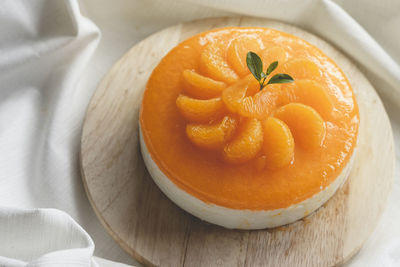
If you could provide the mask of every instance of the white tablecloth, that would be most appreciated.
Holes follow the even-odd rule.
[[[400,0],[295,0],[291,1],[285,0],[169,0],[82,0],[78,3],[73,0],[2,0],[0,6],[0,266],[111,266],[123,266],[91,255],[129,264],[136,264],[108,235],[97,220],[86,198],[79,175],[78,160],[79,140],[82,122],[87,104],[100,79],[117,59],[136,43],[152,33],[174,24],[199,18],[239,14],[252,15],[285,21],[299,26],[322,37],[343,51],[356,62],[382,96],[391,119],[396,143],[397,164],[400,160],[400,50]],[[353,266],[400,266],[400,171],[396,168],[395,185],[387,207],[377,228],[360,252],[348,265]]]

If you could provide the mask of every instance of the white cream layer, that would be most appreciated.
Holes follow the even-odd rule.
[[[155,182],[165,195],[181,208],[195,216],[208,222],[228,228],[241,229],[257,229],[270,228],[284,225],[300,219],[306,216],[318,208],[334,195],[336,191],[344,182],[347,178],[349,174],[353,160],[353,156],[337,178],[327,187],[323,190],[309,198],[299,203],[290,206],[286,208],[271,210],[251,210],[233,209],[205,202],[197,198],[183,190],[176,185],[164,174],[153,160],[144,141],[142,134],[141,128],[139,126],[141,151],[146,166],[150,174]]]

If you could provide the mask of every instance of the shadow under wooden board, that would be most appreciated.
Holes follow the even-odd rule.
[[[393,138],[389,120],[380,99],[371,85],[356,67],[343,55],[324,41],[298,28],[277,22],[258,18],[237,17],[202,20],[174,26],[153,35],[136,45],[115,64],[100,83],[89,105],[83,128],[81,148],[81,166],[83,181],[89,199],[99,219],[120,246],[140,262],[146,265],[167,266],[329,266],[341,264],[357,252],[375,227],[384,208],[392,185],[394,164]],[[359,105],[361,118],[359,142],[352,171],[347,182],[325,205],[306,218],[289,225],[273,229],[252,231],[230,230],[205,223],[183,211],[170,201],[156,186],[146,170],[139,151],[138,134],[138,117],[142,94],[151,71],[168,51],[183,40],[202,31],[225,26],[260,26],[273,28],[296,35],[317,46],[337,62],[347,75],[355,91]]]

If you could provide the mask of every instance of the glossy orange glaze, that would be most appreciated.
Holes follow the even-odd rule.
[[[335,180],[349,161],[357,142],[359,116],[358,107],[348,80],[337,65],[317,48],[297,37],[267,28],[224,28],[195,35],[173,49],[161,61],[150,77],[144,94],[140,116],[141,131],[151,157],[167,177],[183,190],[204,201],[233,209],[270,210],[284,208],[302,201],[319,192]],[[295,83],[288,85],[268,86],[260,92],[248,89],[247,94],[234,91],[235,94],[228,92],[250,77],[243,67],[247,44],[261,56],[265,54],[264,61],[273,61],[275,53],[280,65],[274,73],[285,72],[295,77]],[[266,150],[277,142],[269,140],[263,147],[262,140],[270,135],[261,132],[269,116],[276,114],[285,124],[285,120],[293,133],[295,148],[289,149],[293,144],[292,136],[282,124],[284,131],[277,129],[290,139],[290,146],[286,149],[285,141],[278,138],[283,147],[272,147],[273,151],[289,151],[292,160],[281,168],[282,162],[279,162],[279,168],[264,168],[270,157],[272,162],[280,158],[265,156]],[[317,118],[308,129],[290,118],[290,112],[297,114],[296,108],[302,108],[306,118]],[[196,120],[196,112],[205,104],[216,111],[209,121],[201,113]],[[240,139],[250,142],[251,150],[246,150],[246,156],[237,160],[235,153],[244,147]],[[240,102],[227,102],[226,99],[237,99],[238,92],[242,94]],[[294,102],[305,104],[286,108],[284,106]],[[240,124],[235,134],[231,134],[240,119]],[[196,86],[204,84],[202,90],[196,91]],[[249,132],[254,135],[247,140],[245,135]],[[192,103],[189,109],[185,109],[186,103]],[[227,106],[221,107],[220,98]],[[282,157],[284,162],[289,162],[288,157]],[[231,58],[231,55],[238,55],[238,58]],[[255,88],[247,82],[248,88]],[[253,38],[257,44],[251,44]],[[234,40],[243,39],[243,42]]]

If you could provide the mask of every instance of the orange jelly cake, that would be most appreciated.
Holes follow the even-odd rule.
[[[259,229],[283,225],[300,219],[318,208],[332,196],[348,176],[358,136],[359,114],[355,96],[345,75],[335,62],[314,46],[304,40],[289,34],[268,28],[246,28],[232,27],[208,31],[194,36],[182,42],[165,56],[151,74],[143,96],[140,117],[140,141],[142,153],[148,171],[161,190],[180,207],[203,220],[229,228],[250,229]]]

